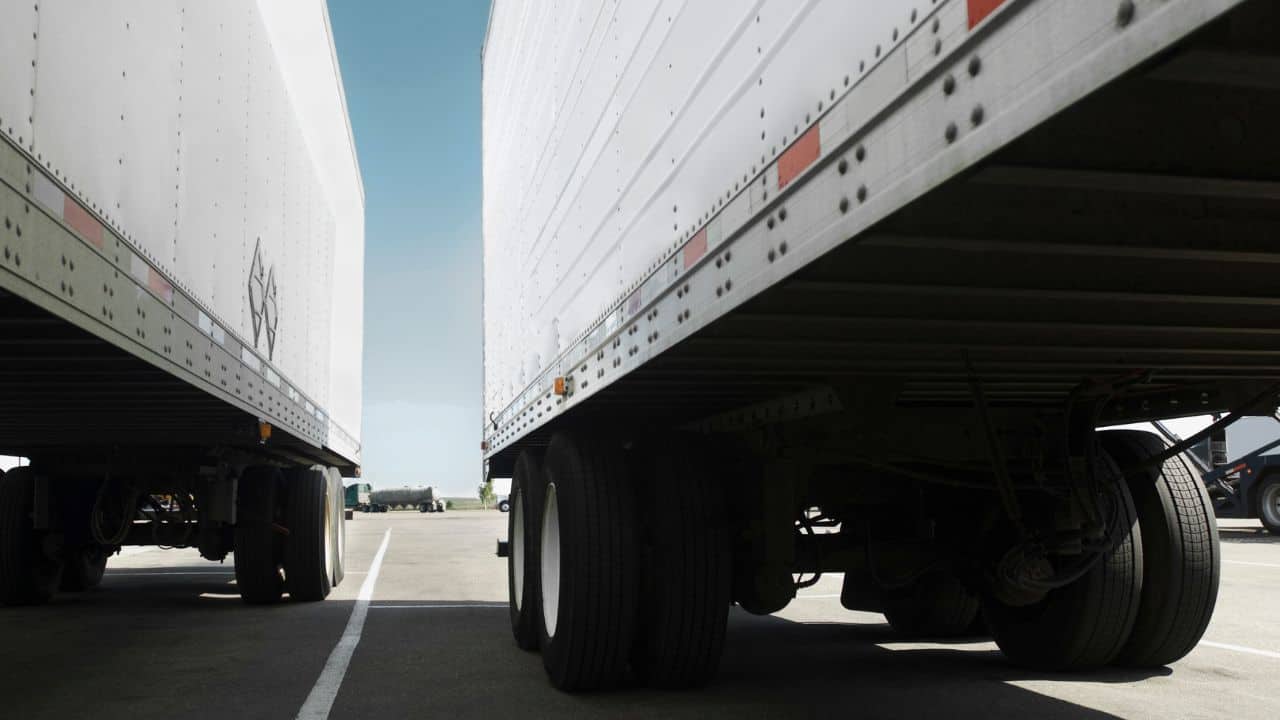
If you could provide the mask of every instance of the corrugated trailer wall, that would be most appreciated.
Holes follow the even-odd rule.
[[[4,0],[0,39],[0,126],[141,252],[168,279],[194,297],[217,325],[239,338],[326,411],[332,428],[330,445],[357,458],[360,409],[359,373],[362,331],[359,312],[360,279],[342,276],[353,264],[360,273],[363,249],[363,200],[334,61],[283,72],[279,52],[255,0],[148,2],[137,0],[43,0],[38,3]],[[316,131],[333,127],[333,118],[303,118],[285,77],[315,96],[317,86],[338,99],[341,133]],[[322,1],[289,2],[297,24],[308,28],[308,43],[332,49]],[[335,286],[341,275],[346,293],[355,288],[357,314],[335,310]],[[318,162],[312,144],[329,143],[319,154],[347,154],[350,163]],[[334,364],[341,366],[342,382],[334,382]]]
[[[495,0],[484,57],[485,415],[500,413],[551,361],[628,293],[649,269],[766,163],[772,161],[820,111],[815,102],[843,91],[899,37],[930,4],[881,0],[772,0],[612,2],[527,2]],[[966,12],[963,3],[954,3],[942,12]]]

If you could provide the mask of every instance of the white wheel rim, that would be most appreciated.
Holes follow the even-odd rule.
[[[337,569],[344,556],[345,550],[345,500],[340,514],[335,515],[335,522],[337,522],[337,531],[335,532],[337,549],[331,570],[331,578],[336,579]],[[339,512],[336,508],[334,512]]]
[[[556,488],[553,483],[547,486],[540,545],[541,555],[541,595],[544,624],[548,638],[554,637],[557,622],[560,590],[560,532]]]
[[[524,521],[519,490],[513,496],[515,504],[512,510],[512,528],[510,540],[514,599],[514,603],[518,612],[522,609],[524,584],[525,561],[523,544],[524,528]]]
[[[334,567],[333,535],[333,504],[328,492],[328,483],[326,483],[323,526],[324,530],[324,550],[326,577],[332,579]]]
[[[1269,525],[1275,526],[1280,525],[1280,484],[1275,484],[1267,489],[1262,500],[1261,509],[1265,519]]]

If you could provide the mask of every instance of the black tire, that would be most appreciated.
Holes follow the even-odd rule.
[[[61,583],[62,563],[47,557],[43,545],[43,535],[34,529],[31,515],[34,501],[35,475],[27,466],[0,473],[0,603],[7,605],[31,605],[48,603]]]
[[[666,689],[683,689],[706,685],[716,674],[723,651],[728,613],[732,600],[732,558],[723,484],[706,452],[677,439],[663,444],[648,467],[644,492],[656,501],[643,504],[648,509],[641,524],[639,618],[631,666],[647,685]]]
[[[418,508],[420,513],[427,513],[433,511],[431,507],[426,503],[421,503]]]
[[[499,501],[497,509],[501,512],[506,513],[510,512],[511,506],[511,502],[508,498],[508,500]]]
[[[635,633],[637,589],[637,543],[632,489],[620,451],[604,440],[559,433],[552,438],[545,460],[540,537],[540,642],[544,665],[553,686],[568,692],[612,687],[624,676]]]
[[[285,586],[293,600],[310,602],[324,600],[331,591],[333,549],[332,544],[334,522],[327,475],[322,469],[314,468],[289,468],[284,473],[286,491],[285,520],[289,533],[286,539],[284,556]]]
[[[1167,459],[1160,468],[1133,470],[1127,478],[1140,521],[1143,550],[1143,582],[1140,609],[1128,642],[1120,654],[1116,663],[1136,667],[1161,667],[1182,658],[1196,646],[1212,618],[1219,587],[1221,557],[1214,509],[1203,482],[1183,456]],[[1138,431],[1112,431],[1099,434],[1104,447],[1123,468],[1133,467],[1165,451],[1167,444],[1155,434]]]
[[[1064,587],[1051,591],[1040,602],[1020,607],[1007,606],[991,596],[983,597],[982,610],[994,640],[1008,659],[1015,664],[1039,670],[1061,671],[1094,669],[1108,664],[1117,657],[1128,639],[1136,617],[1141,596],[1142,570],[1142,546],[1134,504],[1114,462],[1099,451],[1099,472],[1106,472],[1123,533],[1116,547],[1100,559],[1083,577]]]
[[[884,591],[882,595],[884,614],[894,630],[905,636],[943,638],[971,636],[980,613],[980,602],[977,596],[967,590],[953,574],[942,571],[926,573],[908,586]]]
[[[103,578],[109,554],[107,550],[97,544],[72,550],[68,553],[63,570],[60,589],[67,592],[80,592],[99,586]]]
[[[513,473],[510,497],[517,503],[517,510],[508,514],[508,538],[509,542],[508,567],[509,609],[512,632],[518,647],[527,651],[535,651],[539,648],[540,630],[539,578],[540,570],[538,549],[540,508],[539,499],[543,481],[540,459],[533,452],[526,450],[518,456]]]
[[[245,469],[239,480],[237,490],[237,522],[234,532],[234,565],[237,587],[244,602],[251,604],[270,604],[280,601],[284,586],[281,570],[281,537],[275,528],[277,508],[276,498],[281,480],[279,469],[265,466],[253,466]]]
[[[1264,528],[1271,534],[1280,535],[1280,475],[1273,475],[1261,482],[1256,492],[1257,514]]]

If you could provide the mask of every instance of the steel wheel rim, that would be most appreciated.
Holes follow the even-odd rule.
[[[544,624],[548,638],[554,637],[557,623],[560,591],[560,528],[556,488],[554,484],[549,484],[547,488],[541,535],[541,595]]]
[[[333,504],[330,500],[326,483],[324,510],[323,528],[324,536],[324,550],[326,577],[332,579],[334,567],[333,536]]]
[[[515,503],[511,508],[512,516],[512,528],[510,540],[511,546],[511,561],[513,565],[513,576],[514,602],[517,611],[522,610],[523,601],[525,562],[524,535],[525,527],[519,490],[513,496]]]
[[[331,578],[336,575],[337,566],[340,559],[344,557],[345,549],[345,503],[344,501],[343,514],[340,519],[335,518],[339,524],[335,534],[337,539],[337,552],[331,570]]]
[[[1280,526],[1280,483],[1276,483],[1267,488],[1262,499],[1261,510],[1265,520],[1271,527]]]

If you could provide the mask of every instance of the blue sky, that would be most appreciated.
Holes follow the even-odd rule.
[[[377,487],[432,485],[452,495],[473,495],[480,479],[481,371],[481,230],[480,51],[487,23],[488,3],[484,0],[397,0],[381,3],[375,13],[363,0],[329,0],[329,10],[366,192],[366,228],[363,477]]]

